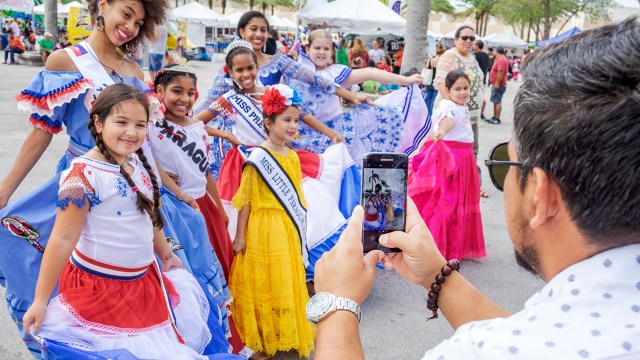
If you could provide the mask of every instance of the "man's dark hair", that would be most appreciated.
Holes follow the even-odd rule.
[[[640,242],[640,70],[640,24],[635,16],[620,23],[586,31],[559,43],[548,45],[528,56],[524,67],[525,79],[515,99],[514,132],[519,160],[525,164],[520,172],[521,186],[524,190],[528,175],[534,167],[539,167],[549,174],[561,189],[566,204],[579,229],[592,243],[605,248]]]
[[[478,39],[477,41],[476,39],[475,45],[476,45],[478,49],[482,50],[484,47],[484,43],[483,41]]]
[[[496,52],[499,54],[503,54],[503,55],[505,54],[505,50],[502,46],[499,46],[496,48]]]

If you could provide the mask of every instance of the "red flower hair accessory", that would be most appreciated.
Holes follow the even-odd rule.
[[[281,95],[280,91],[274,87],[269,87],[265,89],[264,93],[261,98],[262,103],[262,107],[267,116],[271,116],[273,114],[279,115],[281,113],[287,108],[286,101],[287,100],[285,96]]]

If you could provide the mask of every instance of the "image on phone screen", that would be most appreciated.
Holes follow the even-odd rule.
[[[379,244],[378,237],[382,234],[395,231],[405,231],[405,217],[407,182],[407,158],[405,154],[384,153],[374,154],[366,154],[363,164],[362,195],[361,203],[365,213],[363,227],[363,247],[365,252],[377,249],[387,252],[397,252],[401,250],[387,248]]]

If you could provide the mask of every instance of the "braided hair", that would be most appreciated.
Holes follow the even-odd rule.
[[[145,95],[138,90],[130,86],[123,84],[115,84],[109,86],[103,90],[97,98],[90,113],[90,119],[88,123],[88,128],[95,142],[98,149],[110,164],[119,165],[120,174],[123,176],[129,186],[133,189],[137,188],[135,183],[131,177],[126,171],[123,164],[117,164],[111,153],[103,141],[102,134],[97,133],[95,122],[97,121],[104,124],[108,116],[112,113],[113,109],[119,106],[125,101],[135,101],[143,106],[148,117],[149,110],[147,101]],[[153,200],[150,199],[140,191],[135,191],[137,198],[137,207],[139,211],[148,213],[155,227],[162,228],[164,224],[163,218],[160,212],[160,193],[159,184],[155,174],[141,148],[139,148],[136,153],[148,174],[153,187]]]

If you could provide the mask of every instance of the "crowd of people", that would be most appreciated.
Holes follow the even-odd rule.
[[[167,1],[91,0],[88,5],[94,25],[90,37],[77,44],[54,51],[49,33],[39,42],[44,67],[16,98],[33,127],[0,187],[0,240],[11,245],[0,256],[0,266],[11,314],[28,348],[36,357],[53,358],[125,355],[135,358],[269,359],[279,351],[294,351],[307,358],[317,345],[316,358],[351,358],[358,356],[357,325],[347,316],[315,317],[309,314],[310,294],[327,291],[361,305],[372,281],[344,288],[337,281],[365,274],[371,280],[376,261],[431,289],[428,306],[435,314],[440,305],[449,319],[453,306],[469,305],[451,300],[456,288],[483,300],[480,312],[452,320],[452,326],[507,313],[480,295],[456,273],[460,259],[486,257],[479,201],[482,195],[477,164],[478,137],[485,78],[492,84],[491,100],[498,107],[508,78],[503,49],[499,48],[489,72],[489,60],[473,55],[483,48],[469,25],[457,29],[453,49],[438,48],[436,57],[424,63],[433,73],[433,86],[421,89],[425,77],[419,74],[398,74],[403,52],[402,45],[393,60],[385,53],[383,39],[374,39],[368,51],[358,36],[350,43],[323,29],[305,31],[293,48],[268,50],[269,39],[278,39],[263,12],[249,11],[238,20],[237,38],[226,48],[225,63],[205,96],[198,100],[195,70],[187,64],[163,65],[166,36],[163,32]],[[410,155],[407,208],[403,210],[404,194],[386,193],[374,182],[361,209],[361,163],[366,152],[404,152]],[[491,179],[501,185],[505,177],[496,179],[493,167],[510,164],[529,171],[542,201],[534,201],[536,211],[554,215],[565,185],[553,185],[557,175],[537,171],[516,145],[532,153],[539,144],[522,133],[529,125],[516,123],[516,141],[509,149],[510,159],[494,159],[490,167]],[[54,134],[66,131],[70,143],[51,180],[21,199],[8,203],[13,193],[47,149]],[[408,256],[388,257],[374,250],[362,259],[361,228],[377,229],[406,218],[407,232],[380,237],[380,246],[401,248]],[[367,96],[347,90],[368,81],[397,85],[398,89],[373,103]],[[149,39],[151,84],[146,83],[135,52]],[[560,270],[539,267],[538,258],[521,248],[522,257],[548,280]],[[548,71],[543,55],[531,59],[533,71]],[[439,276],[453,279],[428,285],[442,262],[448,264]],[[635,19],[619,26],[622,31],[638,33]],[[356,109],[344,110],[343,101],[354,103]],[[523,91],[518,104],[528,106]],[[597,252],[586,244],[584,254]],[[311,321],[319,323],[318,338]],[[349,328],[349,336],[335,340]],[[625,223],[631,234],[638,229]],[[404,244],[398,235],[411,238]],[[499,106],[494,112],[499,124]]]
[[[16,60],[15,54],[21,54],[27,51],[38,51],[41,57],[42,63],[44,64],[49,55],[55,50],[65,48],[71,46],[68,38],[68,34],[64,31],[60,31],[58,42],[54,43],[53,36],[50,32],[44,31],[37,37],[36,30],[31,20],[24,21],[8,17],[3,19],[3,24],[0,28],[0,35],[2,35],[2,48],[5,54],[5,59],[3,64],[18,65],[21,63]]]

